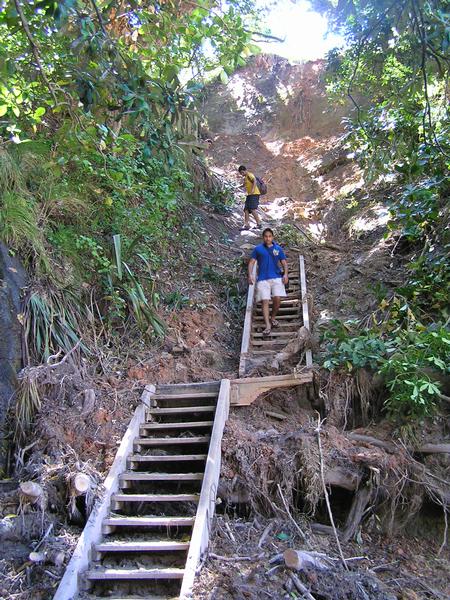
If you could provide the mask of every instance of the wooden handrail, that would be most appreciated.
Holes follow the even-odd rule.
[[[255,261],[252,274],[254,278],[255,282],[253,285],[249,285],[247,297],[247,301],[244,321],[244,325],[242,337],[241,350],[239,368],[239,376],[245,376],[246,362],[248,356],[252,322],[252,316],[256,284],[256,278],[257,266]]]
[[[215,510],[216,497],[220,475],[221,459],[221,443],[225,424],[228,418],[230,401],[230,380],[223,379],[220,386],[215,415],[201,491],[187,559],[179,599],[186,600],[192,597],[192,588],[196,572],[203,554],[207,551],[212,520]]]

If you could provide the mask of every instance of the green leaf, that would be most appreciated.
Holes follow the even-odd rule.
[[[0,117],[4,116],[6,113],[8,109],[8,106],[6,105],[0,105]]]
[[[117,272],[119,280],[122,280],[123,276],[122,264],[121,247],[121,238],[120,234],[117,234],[113,236],[113,241],[114,245],[115,257]]]
[[[37,119],[44,115],[46,111],[46,110],[44,107],[40,106],[35,110],[33,114],[33,118]]]
[[[219,76],[222,83],[225,85],[228,83],[229,79],[229,78],[225,70],[223,68]]]

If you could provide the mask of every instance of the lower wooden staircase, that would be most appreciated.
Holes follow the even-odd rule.
[[[144,392],[142,407],[138,408],[113,465],[105,485],[106,493],[100,508],[91,515],[53,600],[71,600],[77,598],[157,599],[188,598],[198,563],[208,539],[208,528],[213,514],[220,469],[220,444],[229,406],[229,380],[219,382],[160,387]]]

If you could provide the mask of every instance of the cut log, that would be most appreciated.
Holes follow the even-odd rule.
[[[46,556],[44,552],[30,552],[29,557],[30,562],[35,563],[41,563],[45,562]]]
[[[44,491],[42,487],[38,484],[30,481],[20,483],[20,488],[22,500],[30,504],[42,503],[44,496]]]
[[[92,484],[91,479],[87,474],[80,472],[73,475],[70,479],[70,484],[71,494],[74,496],[80,496],[86,494],[89,489],[90,489]]]
[[[329,567],[320,558],[316,553],[304,551],[300,551],[293,549],[288,549],[284,551],[283,556],[286,567],[299,571],[308,568],[313,568],[321,570],[327,569]]]

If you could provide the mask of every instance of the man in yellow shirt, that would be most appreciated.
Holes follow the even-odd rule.
[[[241,165],[238,169],[239,174],[244,178],[244,185],[247,194],[244,209],[244,229],[250,229],[249,219],[251,214],[254,218],[256,222],[257,228],[261,228],[261,220],[257,211],[259,205],[260,191],[257,184],[257,180],[254,174],[249,172],[245,166]]]

